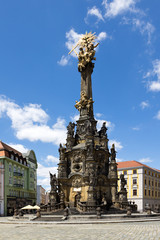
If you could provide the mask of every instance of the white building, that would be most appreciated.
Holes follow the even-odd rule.
[[[41,185],[37,185],[37,203],[38,205],[42,204],[46,204],[46,191]]]
[[[127,196],[129,201],[134,201],[136,205],[137,203],[138,209],[138,211],[144,211],[146,203],[149,203],[153,211],[156,206],[160,206],[160,170],[154,169],[148,166],[136,161],[126,161],[124,162],[118,162],[117,168],[118,170],[118,177],[120,177],[120,174],[124,174],[124,176],[127,182],[126,186],[127,192]],[[120,183],[118,183],[118,192],[120,189]]]

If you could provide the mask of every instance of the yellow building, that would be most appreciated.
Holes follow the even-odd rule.
[[[145,207],[146,204],[149,203],[153,211],[156,206],[160,206],[160,170],[155,169],[136,161],[125,161],[123,162],[118,162],[117,168],[118,174],[118,178],[120,178],[120,174],[124,174],[124,176],[127,182],[126,186],[127,192],[127,197],[129,201],[134,201],[136,205],[137,203],[138,209],[138,211],[144,211]],[[118,183],[118,192],[120,189],[120,183]]]

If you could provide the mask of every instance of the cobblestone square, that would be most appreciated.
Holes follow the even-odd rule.
[[[135,239],[156,240],[160,240],[160,221],[150,222],[128,223],[116,223],[94,224],[48,224],[50,223],[44,224],[36,224],[28,223],[30,224],[20,223],[0,223],[0,240],[12,239],[13,240],[50,240],[48,239],[57,240],[89,240],[87,239],[94,240],[107,240],[105,239],[121,240],[125,239],[130,240]]]

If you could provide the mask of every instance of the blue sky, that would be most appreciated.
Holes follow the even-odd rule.
[[[115,142],[118,161],[136,160],[155,168],[160,169],[160,56],[160,19],[159,15],[160,1],[138,0],[82,0],[76,1],[72,0],[46,1],[39,0],[17,1],[6,0],[0,2],[0,114],[0,139],[23,152],[30,148],[35,151],[39,163],[38,176],[38,183],[48,189],[49,179],[49,171],[55,172],[58,159],[58,146],[60,142],[65,143],[67,122],[77,119],[78,112],[74,106],[75,102],[80,96],[80,74],[77,69],[77,60],[74,55],[69,56],[68,52],[82,34],[88,31],[96,32],[100,44],[96,53],[96,61],[92,79],[95,117],[98,121],[98,127],[105,121],[107,122],[110,145]]]

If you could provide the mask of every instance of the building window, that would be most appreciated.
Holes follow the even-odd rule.
[[[155,183],[155,187],[157,187],[157,180]]]
[[[12,184],[12,179],[13,178],[9,177],[9,184]]]
[[[145,170],[145,174],[147,174],[147,170]]]
[[[17,183],[16,178],[14,178],[13,183],[14,184],[16,184]]]
[[[133,192],[133,196],[137,196],[137,189],[134,189]]]
[[[12,167],[13,166],[9,165],[9,172],[12,172]]]
[[[18,157],[16,157],[16,161],[18,162]]]
[[[145,186],[147,184],[147,180],[145,178]]]
[[[157,174],[155,174],[155,177],[157,177]]]
[[[15,155],[11,154],[11,159],[14,160],[14,156]]]
[[[150,178],[149,180],[149,187],[150,185]]]
[[[145,188],[145,197],[147,194],[147,190]]]
[[[133,170],[133,174],[137,174],[137,170]]]
[[[157,191],[155,191],[155,197],[157,197]]]
[[[148,190],[148,194],[150,197],[150,190]]]
[[[24,170],[22,170],[22,176],[24,176]]]
[[[154,193],[152,189],[152,198],[154,195]]]
[[[17,168],[16,170],[16,166],[14,166],[14,172],[16,172]]]
[[[133,179],[133,184],[137,184],[137,179]]]
[[[154,181],[152,179],[152,186],[154,186]]]
[[[127,175],[127,171],[126,170],[122,173],[125,175]]]

